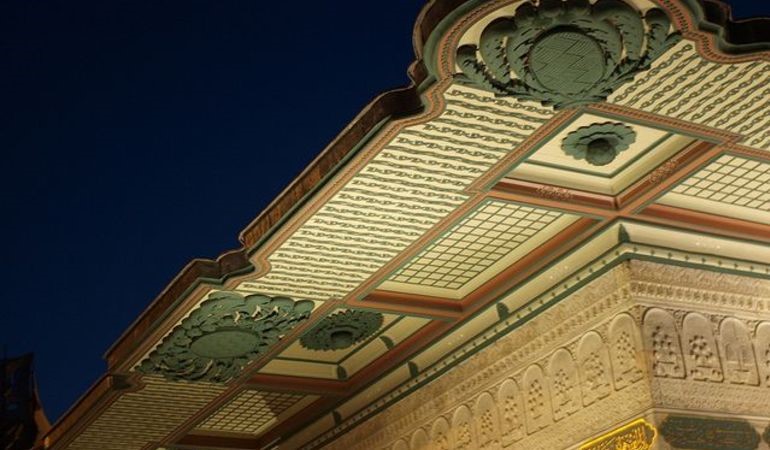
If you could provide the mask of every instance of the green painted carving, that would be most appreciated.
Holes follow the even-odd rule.
[[[270,297],[262,295],[243,296],[233,292],[219,292],[212,295],[177,326],[171,332],[153,352],[137,368],[141,373],[161,375],[168,379],[177,380],[216,382],[225,382],[233,378],[251,361],[263,354],[282,337],[300,323],[308,319],[314,306],[313,302],[305,300],[297,301],[284,297]]]
[[[379,313],[355,310],[348,310],[338,312],[323,319],[308,332],[300,338],[301,346],[311,350],[338,350],[348,348],[362,341],[371,336],[382,326],[384,317]]]
[[[515,16],[499,18],[491,22],[482,32],[479,45],[464,45],[457,50],[457,61],[463,73],[459,80],[482,88],[501,96],[513,96],[520,99],[539,101],[544,105],[553,105],[556,109],[603,101],[616,89],[633,78],[635,74],[648,69],[652,62],[677,42],[680,37],[678,33],[670,33],[671,25],[669,18],[661,9],[652,8],[643,15],[633,7],[620,0],[600,0],[591,5],[588,0],[541,0],[537,6],[530,2],[522,4],[516,11]]]
[[[752,450],[757,448],[761,438],[751,424],[743,420],[711,419],[669,415],[658,429],[668,444],[676,448],[682,448],[708,450]]]
[[[768,425],[765,429],[762,436],[763,440],[770,445],[770,425]]]
[[[619,153],[627,149],[636,139],[636,134],[632,128],[621,123],[608,123],[594,124],[580,128],[568,134],[562,143],[562,148],[566,154],[570,155],[579,160],[585,159],[589,163],[596,166],[603,166],[612,162]]]

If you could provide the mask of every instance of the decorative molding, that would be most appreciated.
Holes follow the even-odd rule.
[[[680,162],[676,159],[672,159],[665,162],[658,167],[653,170],[648,176],[649,182],[653,184],[656,184],[666,179],[676,171],[680,167]]]
[[[368,338],[378,331],[384,322],[383,314],[360,310],[345,310],[333,314],[322,319],[313,328],[300,338],[301,345],[307,349],[324,351],[346,349]]]
[[[644,14],[621,0],[601,0],[592,5],[587,0],[566,2],[555,0],[537,4],[526,2],[517,8],[514,16],[496,19],[485,28],[481,35],[479,45],[463,45],[457,51],[457,62],[464,75],[462,80],[501,96],[513,96],[521,100],[539,101],[544,105],[551,105],[558,109],[603,101],[616,89],[632,79],[636,73],[647,70],[653,62],[680,39],[679,33],[669,33],[672,24],[663,9],[652,8]]]
[[[659,428],[661,436],[671,445],[676,448],[711,450],[752,450],[757,449],[760,442],[760,436],[751,424],[744,420],[731,420],[669,415],[662,423]]]
[[[411,436],[421,430],[428,432],[432,443],[441,449],[470,448],[560,448],[576,444],[575,440],[587,439],[607,425],[602,419],[609,410],[613,417],[632,417],[651,405],[643,364],[641,335],[636,320],[630,315],[617,313],[632,306],[621,285],[625,268],[619,267],[574,295],[571,302],[560,303],[498,341],[491,347],[472,356],[466,363],[427,385],[331,444],[327,448],[347,448],[358,449],[385,448],[402,441],[408,446]],[[601,321],[596,314],[610,314]],[[314,448],[318,445],[312,443],[304,448]]]
[[[565,153],[578,160],[584,159],[589,163],[596,166],[603,166],[612,162],[619,153],[627,149],[636,139],[636,134],[632,128],[622,123],[605,122],[607,123],[598,123],[576,129],[565,137],[562,143],[562,148]]]
[[[326,447],[330,449],[388,448],[397,440],[409,449],[410,436],[422,429],[438,448],[450,448],[458,442],[471,443],[478,448],[564,448],[575,444],[574,439],[602,431],[607,424],[590,417],[630,418],[655,408],[691,409],[703,413],[770,415],[770,377],[770,327],[769,312],[762,297],[770,286],[765,280],[641,261],[630,261],[614,268],[543,313],[472,356],[468,360],[364,422]],[[344,423],[381,408],[379,400],[329,432],[336,437],[345,430]],[[316,448],[332,436],[313,441],[304,448]],[[728,367],[733,367],[734,375],[727,374]],[[495,406],[489,410],[490,396]],[[453,361],[456,354],[445,357]],[[397,389],[403,393],[409,386]]]
[[[263,354],[284,335],[300,323],[308,319],[314,306],[313,302],[305,300],[295,301],[286,297],[270,297],[262,295],[243,296],[233,292],[218,292],[213,294],[168,334],[162,342],[136,369],[142,373],[160,375],[171,380],[200,381],[223,383],[237,376],[248,363]]]
[[[569,189],[556,186],[544,185],[537,188],[536,193],[539,197],[554,200],[563,201],[567,201],[572,200],[573,194]]]

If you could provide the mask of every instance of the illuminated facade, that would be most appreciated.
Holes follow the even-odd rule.
[[[415,26],[416,61],[409,70],[413,86],[377,98],[241,236],[242,248],[212,261],[193,261],[107,353],[108,373],[47,435],[40,447],[58,450],[273,449],[417,450],[422,449],[770,449],[770,43],[767,20],[730,23],[728,9],[712,0],[557,0],[433,0],[426,5]]]

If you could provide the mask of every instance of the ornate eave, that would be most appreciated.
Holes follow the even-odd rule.
[[[133,448],[319,448],[386,409],[512,333],[635,260],[761,281],[770,277],[770,194],[763,190],[770,182],[770,108],[760,92],[770,83],[770,43],[767,18],[732,23],[727,7],[711,0],[618,0],[624,20],[607,19],[607,11],[594,11],[579,23],[565,17],[557,28],[547,24],[542,34],[591,31],[585,43],[598,42],[603,56],[615,52],[615,64],[625,63],[636,47],[642,50],[631,71],[601,87],[601,97],[573,98],[581,89],[559,94],[571,100],[552,102],[548,89],[528,60],[504,72],[519,75],[511,89],[490,93],[467,77],[458,58],[463,45],[476,46],[465,61],[489,64],[480,52],[482,34],[496,18],[514,22],[521,0],[433,0],[421,12],[414,31],[416,62],[409,68],[412,86],[378,96],[240,236],[243,246],[212,261],[194,260],[180,273],[105,355],[109,372],[55,425],[40,447],[55,449],[82,449]],[[654,26],[682,38],[643,61],[655,38]],[[621,42],[606,40],[608,23],[623,30]],[[643,37],[628,39],[627,27],[636,27],[637,13]],[[590,78],[589,84],[608,80],[607,72]],[[567,12],[574,0],[557,4]],[[553,12],[543,6],[541,21]],[[523,91],[519,79],[531,84]]]

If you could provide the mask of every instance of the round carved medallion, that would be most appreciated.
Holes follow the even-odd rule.
[[[546,33],[536,41],[530,52],[529,59],[529,64],[535,77],[545,88],[570,96],[588,89],[600,80],[604,76],[605,58],[599,43],[591,37],[577,29],[563,28]]]
[[[339,350],[348,348],[370,337],[381,327],[384,320],[382,314],[372,312],[355,310],[348,310],[336,313],[325,318],[300,339],[301,346],[311,350]]]

